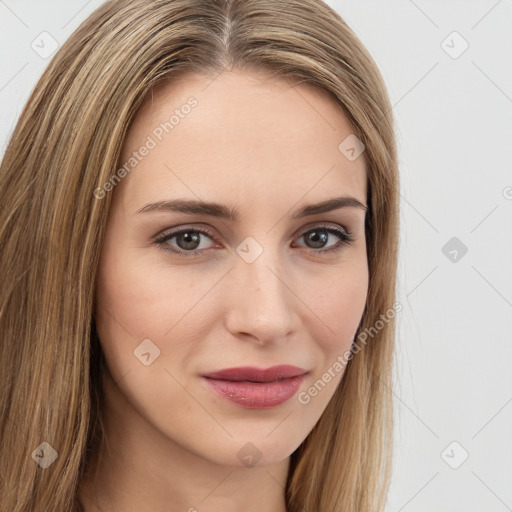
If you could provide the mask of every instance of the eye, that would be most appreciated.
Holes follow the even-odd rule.
[[[347,245],[353,242],[353,237],[350,232],[336,228],[320,225],[303,233],[300,238],[307,240],[313,245],[312,249],[320,249],[313,252],[325,253],[336,252],[342,250]],[[323,248],[331,236],[338,238],[338,242],[326,249]]]
[[[155,238],[155,244],[163,250],[186,257],[196,257],[201,255],[199,254],[210,247],[201,247],[202,240],[201,239],[205,237],[211,240],[215,240],[212,232],[209,229],[183,228],[169,232],[165,232]],[[299,238],[304,238],[311,246],[307,247],[315,253],[329,253],[339,251],[352,242],[353,238],[351,233],[342,229],[319,225],[303,233]],[[334,237],[338,239],[337,243],[327,248],[323,248],[329,240],[329,237]],[[170,242],[175,239],[174,243]]]
[[[201,245],[201,238],[206,237],[212,239],[214,234],[209,231],[210,230],[202,229],[185,228],[168,233],[165,233],[156,238],[155,242],[163,250],[188,257],[200,256],[198,255],[204,248],[198,249]],[[178,247],[169,243],[175,237]]]

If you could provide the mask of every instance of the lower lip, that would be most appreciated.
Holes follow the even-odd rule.
[[[229,400],[242,407],[250,409],[264,409],[279,406],[294,396],[297,392],[304,379],[305,375],[302,375],[272,382],[260,383],[243,381],[237,382],[204,378],[209,386],[214,391],[220,396]]]

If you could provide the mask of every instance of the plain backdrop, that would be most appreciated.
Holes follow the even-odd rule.
[[[401,220],[398,298],[403,308],[398,315],[397,362],[393,389],[396,415],[394,473],[386,512],[512,512],[512,103],[512,0],[375,0],[327,1],[343,17],[370,51],[388,86],[397,125],[401,179]],[[51,58],[32,49],[46,31],[60,45],[102,1],[98,0],[0,0],[0,156],[4,149],[27,98]]]

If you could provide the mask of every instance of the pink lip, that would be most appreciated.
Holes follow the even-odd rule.
[[[285,402],[295,395],[304,379],[307,370],[289,365],[280,365],[263,370],[252,367],[243,367],[227,369],[203,375],[209,387],[219,395],[243,407],[253,409],[263,409],[277,406]]]

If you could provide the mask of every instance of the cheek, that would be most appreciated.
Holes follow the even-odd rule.
[[[98,323],[108,323],[109,314],[135,339],[143,339],[151,336],[160,337],[172,327],[175,319],[185,307],[187,302],[186,296],[194,293],[194,286],[190,286],[182,272],[177,272],[172,275],[172,279],[168,278],[163,270],[156,264],[148,259],[137,257],[136,252],[127,249],[122,252],[107,252],[101,264],[97,283],[96,296],[98,307]]]
[[[326,352],[332,353],[349,348],[358,328],[366,304],[368,289],[368,270],[365,262],[348,265],[338,269],[331,269],[329,278],[324,280],[325,286],[313,294],[310,289],[306,295],[317,324],[324,334],[317,338]]]
[[[315,341],[314,352],[317,363],[315,371],[306,382],[303,391],[296,397],[307,413],[318,419],[328,405],[345,373],[349,353],[366,305],[368,286],[368,270],[365,263],[350,265],[350,271],[347,264],[337,272],[333,268],[329,279],[322,280],[329,284],[316,294],[309,291],[307,303],[311,310],[309,317],[311,323],[308,328]]]
[[[96,297],[95,320],[100,341],[107,360],[113,374],[122,374],[132,367],[135,360],[133,351],[144,339],[156,339],[158,333],[164,329],[163,323],[167,320],[167,326],[171,320],[162,313],[158,313],[159,300],[155,295],[158,291],[142,264],[136,265],[128,250],[119,251],[105,246],[100,264],[96,286]]]
[[[160,351],[158,363],[163,363],[167,358],[171,339],[173,356],[185,357],[191,351],[192,341],[202,334],[201,327],[197,321],[190,321],[192,317],[197,320],[197,303],[206,295],[212,286],[211,279],[199,280],[197,276],[183,266],[173,271],[162,266],[154,257],[140,257],[136,250],[132,251],[127,247],[117,251],[108,246],[103,254],[100,264],[96,286],[96,307],[95,320],[98,333],[104,353],[113,374],[121,375],[138,363],[134,356],[134,351],[145,340],[150,339]]]

